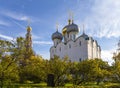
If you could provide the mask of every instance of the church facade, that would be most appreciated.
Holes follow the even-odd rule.
[[[69,19],[68,21],[68,25],[67,25],[62,29],[62,33],[58,32],[58,30],[54,33],[52,35],[53,44],[54,44],[50,49],[50,58],[54,58],[54,56],[59,56],[61,59],[67,56],[71,61],[81,61],[87,59],[101,58],[101,49],[96,40],[95,40],[91,37],[84,33],[84,32],[83,30],[83,34],[77,37],[76,36],[79,32],[78,24],[77,26],[73,21],[74,20]]]

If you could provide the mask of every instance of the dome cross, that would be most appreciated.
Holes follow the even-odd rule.
[[[83,34],[85,34],[85,25],[83,23]]]
[[[59,25],[57,21],[56,25],[56,29],[58,32]]]
[[[28,18],[27,21],[28,26],[30,26],[31,20],[30,22],[30,18]]]

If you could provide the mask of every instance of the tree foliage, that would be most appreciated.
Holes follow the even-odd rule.
[[[96,81],[97,83],[98,84],[100,84],[98,83],[102,81],[105,80],[106,77],[110,75],[110,72],[107,70],[109,70],[109,66],[107,62],[105,62],[100,59],[96,59],[98,58],[95,59],[85,60],[81,62],[79,62],[77,66],[78,70],[78,75],[79,79],[77,83],[78,84],[87,82],[92,81]]]
[[[16,61],[16,59],[12,57],[11,53],[13,53],[14,46],[15,45],[11,43],[11,42],[3,40],[0,40],[0,82],[1,88],[3,87],[3,85],[9,82],[14,81],[18,81],[19,78],[18,73]]]
[[[57,56],[48,60],[43,59],[41,56],[37,55],[35,55],[33,49],[31,48],[29,49],[25,47],[26,42],[24,38],[22,37],[18,37],[15,42],[11,41],[0,40],[0,82],[1,88],[2,88],[4,84],[8,84],[11,82],[28,83],[32,83],[47,82],[47,76],[50,74],[54,75],[54,80],[55,86],[63,86],[64,84],[69,82],[74,84],[75,85],[79,85],[88,82],[95,82],[98,84],[101,82],[109,81],[117,80],[119,83],[120,81],[120,62],[118,61],[116,62],[111,66],[106,62],[96,58],[97,59],[88,59],[78,62],[72,62],[66,57],[62,59],[61,59]],[[119,58],[120,53],[119,55],[115,57],[118,58]]]
[[[48,70],[49,70],[48,74],[53,74],[55,78],[54,80],[55,84],[55,86],[65,85],[64,84],[64,83],[68,69],[68,63],[67,65],[68,61],[68,60],[69,59],[65,58],[61,60],[59,57],[56,56],[50,60],[48,64],[49,66]]]

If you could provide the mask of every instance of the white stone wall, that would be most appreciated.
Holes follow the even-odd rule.
[[[53,47],[55,46],[51,47],[50,52],[50,57],[53,58],[55,54],[56,55],[59,56],[61,58],[65,58],[63,57],[68,56],[71,61],[79,61],[80,59],[83,60],[88,58],[88,53],[87,46],[88,48],[87,44],[87,40],[83,39],[85,38],[79,37],[81,38],[78,38],[75,42],[71,40],[65,45],[63,42],[59,43],[56,47],[57,48]],[[81,41],[81,45],[80,43]]]
[[[88,43],[88,58],[92,59],[93,57],[93,41],[92,37],[90,37]]]
[[[53,42],[54,42],[54,46],[56,46],[62,41],[59,39],[54,39]]]
[[[99,45],[98,48],[98,58],[101,58],[101,49]]]
[[[93,41],[92,37],[89,37],[89,40],[84,40],[86,39],[82,37],[78,37],[75,41],[69,40],[65,45],[63,42],[59,42],[61,43],[57,44],[56,48],[55,46],[52,46],[50,49],[50,58],[54,58],[54,55],[61,57],[59,58],[63,58],[67,56],[68,56],[68,58],[72,61],[78,61],[82,60],[80,61],[87,59],[100,58],[101,54],[101,52],[100,48],[97,44],[97,41]]]

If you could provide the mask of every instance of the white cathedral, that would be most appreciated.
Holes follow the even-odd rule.
[[[76,36],[79,32],[78,24],[77,26],[73,21],[74,20],[69,19],[68,21],[68,25],[67,25],[62,29],[62,33],[58,32],[58,30],[54,33],[52,35],[52,39],[54,44],[50,49],[50,58],[54,58],[54,56],[59,56],[61,59],[67,56],[71,61],[81,61],[87,59],[101,58],[101,49],[96,40],[95,40],[91,37],[85,34],[83,30],[83,34],[77,37]],[[63,41],[61,40],[64,39]]]

